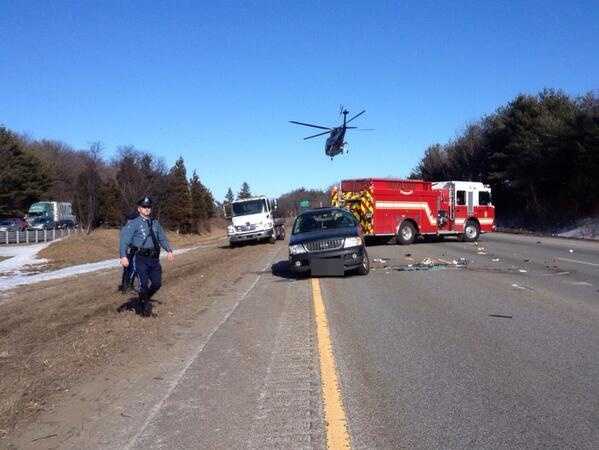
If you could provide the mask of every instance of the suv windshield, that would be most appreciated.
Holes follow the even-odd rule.
[[[354,216],[349,212],[337,210],[327,210],[325,211],[315,211],[302,214],[296,219],[293,230],[293,234],[329,229],[354,227],[357,226],[357,222]]]
[[[233,216],[241,216],[261,213],[265,211],[266,207],[265,200],[261,199],[257,200],[235,203],[232,204],[233,212]]]

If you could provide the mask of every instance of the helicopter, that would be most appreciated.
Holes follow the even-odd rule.
[[[340,115],[343,115],[343,122],[340,126],[331,128],[312,124],[294,121],[290,121],[290,123],[319,129],[328,130],[323,132],[303,138],[305,140],[328,134],[329,134],[325,144],[325,154],[331,158],[331,160],[337,155],[343,153],[344,146],[348,143],[344,141],[345,135],[347,129],[356,129],[357,127],[346,125],[367,111],[363,110],[349,119],[346,118],[349,113],[350,112],[342,107],[340,109]]]

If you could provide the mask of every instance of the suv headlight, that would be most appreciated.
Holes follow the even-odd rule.
[[[290,245],[289,248],[289,252],[291,255],[295,255],[299,254],[306,253],[306,251],[305,247],[301,244],[296,244],[294,245]]]
[[[361,237],[346,237],[344,243],[344,248],[347,248],[361,246],[363,242]]]

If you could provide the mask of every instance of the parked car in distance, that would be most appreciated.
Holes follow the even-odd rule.
[[[307,211],[297,216],[294,223],[289,243],[289,263],[291,271],[297,274],[304,274],[341,276],[350,271],[354,271],[362,275],[369,274],[370,265],[360,226],[355,216],[347,210],[339,208],[322,208]]]
[[[20,218],[6,218],[4,219],[0,219],[0,231],[25,231],[28,227],[28,223],[24,219]]]

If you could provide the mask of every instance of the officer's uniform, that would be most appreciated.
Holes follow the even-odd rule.
[[[145,315],[151,312],[150,297],[161,288],[161,278],[162,270],[159,260],[160,246],[168,252],[172,250],[164,231],[158,221],[151,218],[146,219],[138,215],[136,218],[128,221],[121,231],[119,248],[120,258],[129,257],[132,270],[139,276],[140,289],[139,296],[141,312]],[[151,200],[147,196],[138,203],[139,206],[151,206]],[[152,230],[154,235],[152,239]]]

